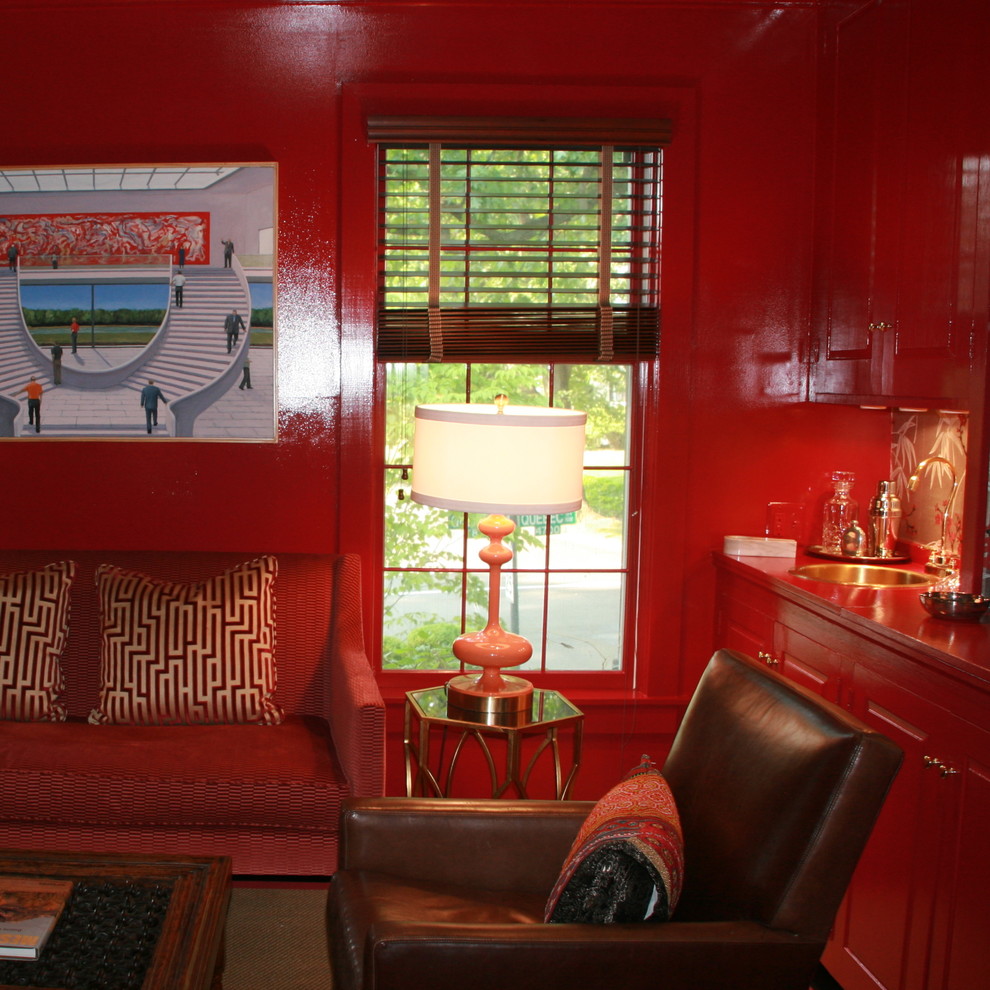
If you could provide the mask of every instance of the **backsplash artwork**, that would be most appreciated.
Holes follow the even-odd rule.
[[[942,537],[944,517],[947,509],[949,513],[945,524],[946,554],[959,554],[963,510],[963,493],[968,435],[968,420],[965,415],[933,412],[898,412],[893,413],[891,467],[897,493],[901,499],[903,510],[900,537],[923,546],[937,545]],[[918,476],[918,481],[914,491],[909,490],[909,480],[926,458],[928,463]]]

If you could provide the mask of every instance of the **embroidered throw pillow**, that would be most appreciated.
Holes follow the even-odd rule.
[[[71,581],[77,565],[71,561],[50,564],[36,571],[13,573],[0,576],[0,719],[23,721],[65,721],[68,713],[58,699],[64,688],[64,677],[60,662],[68,631]]]
[[[546,922],[620,923],[669,920],[676,906],[683,884],[683,838],[673,795],[661,774],[644,755],[643,762],[597,802],[576,837],[546,906]]]
[[[99,707],[88,716],[91,723],[131,724],[281,723],[283,714],[273,697],[276,688],[274,582],[277,569],[276,558],[265,556],[245,563],[203,583],[186,584],[163,581],[110,565],[101,565],[96,573],[101,629],[101,686]]]

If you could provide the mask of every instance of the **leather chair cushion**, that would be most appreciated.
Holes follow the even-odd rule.
[[[674,798],[664,777],[644,755],[643,761],[594,806],[574,842],[545,908],[546,922],[617,923],[669,920],[682,890],[684,866],[683,837]]]

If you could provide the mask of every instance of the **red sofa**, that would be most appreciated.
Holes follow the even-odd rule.
[[[104,562],[170,581],[201,582],[256,556],[251,553],[99,551],[0,551],[0,575],[34,569],[62,559],[77,562],[71,589],[69,631],[64,652],[66,722],[0,721],[0,846],[39,849],[181,852],[232,856],[235,875],[329,876],[337,867],[338,818],[344,796],[381,796],[384,786],[384,705],[363,646],[359,560],[356,556],[277,554],[278,572],[275,580],[277,701],[287,715],[281,725],[92,725],[86,718],[97,703],[100,681],[100,633],[94,572]]]

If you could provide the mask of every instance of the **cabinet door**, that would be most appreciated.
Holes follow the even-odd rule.
[[[969,392],[969,351],[973,325],[973,256],[975,241],[977,159],[970,138],[972,97],[985,69],[972,47],[990,31],[989,7],[985,3],[912,0],[906,76],[906,106],[911,110],[899,168],[903,182],[899,192],[901,233],[896,327],[886,338],[884,390],[890,396],[932,396],[965,400]]]
[[[884,360],[896,313],[896,247],[899,238],[898,173],[903,127],[904,30],[902,10],[875,0],[839,22],[836,31],[834,102],[830,125],[833,136],[827,266],[827,306],[824,349],[814,367],[816,396],[826,400],[839,396],[879,397],[884,391]]]
[[[742,579],[720,571],[718,582],[717,616],[715,649],[724,647],[737,650],[764,662],[789,678],[834,702],[839,700],[842,658],[833,648],[823,644],[814,618],[804,618],[804,611],[785,608],[777,596]],[[792,623],[805,631],[790,627]]]
[[[990,987],[990,955],[987,951],[986,941],[990,909],[986,906],[990,885],[990,845],[987,840],[987,826],[990,821],[990,732],[954,718],[945,738],[934,753],[946,770],[935,768],[940,784],[939,800],[951,802],[954,812],[940,844],[939,888],[937,892],[932,941],[933,948],[925,990],[955,990],[959,988]]]
[[[778,624],[775,631],[775,640],[772,652],[778,670],[790,679],[801,685],[814,691],[833,703],[840,703],[842,659],[836,651],[820,641],[786,625]]]
[[[905,757],[857,869],[835,925],[834,934],[823,957],[827,969],[846,990],[921,990],[924,986],[937,864],[932,861],[946,808],[939,801],[939,770],[927,766],[925,759],[933,749],[930,703],[876,674],[858,668],[852,678],[849,706],[854,713],[902,747]]]
[[[986,88],[981,46],[990,31],[990,6],[980,0],[873,0],[838,23],[836,29],[830,202],[824,347],[814,367],[814,391],[821,400],[843,397],[884,402],[935,400],[968,409],[973,389],[971,351],[981,303],[976,290],[982,218],[977,181],[986,125],[973,94]]]
[[[736,650],[754,658],[773,648],[773,614],[776,608],[776,597],[766,590],[758,588],[749,582],[720,570],[718,576],[716,631],[714,649],[725,648]]]

